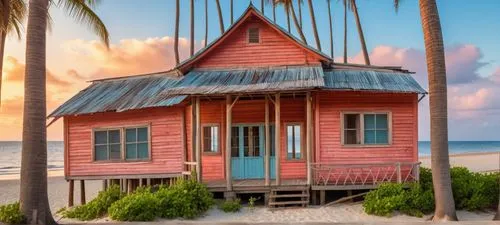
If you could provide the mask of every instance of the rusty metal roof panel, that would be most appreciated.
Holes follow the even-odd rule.
[[[325,89],[353,90],[358,91],[369,90],[373,91],[396,92],[401,92],[425,94],[428,92],[420,86],[410,73],[396,72],[386,72],[367,70],[331,70],[324,72]]]
[[[114,80],[100,81],[92,83],[90,86],[80,92],[62,105],[49,115],[49,117],[60,117],[66,115],[76,115],[102,112],[115,111],[119,112],[134,109],[139,109],[143,108],[171,106],[181,103],[187,96],[177,96],[161,95],[163,91],[172,87],[177,83],[179,78],[166,75],[160,75],[158,76],[136,77]]]
[[[167,91],[169,94],[187,94],[191,95],[204,94],[220,94],[235,93],[268,92],[290,90],[299,90],[316,88],[324,85],[323,76],[323,69],[319,66],[298,66],[296,67],[253,68],[247,69],[217,70],[193,70],[186,74],[182,80],[173,88]]]

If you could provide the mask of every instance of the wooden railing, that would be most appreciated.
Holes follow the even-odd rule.
[[[182,175],[185,176],[190,176],[194,173],[192,172],[197,172],[196,170],[197,162],[191,162],[185,161],[187,162],[184,162],[185,171],[182,172]]]
[[[396,163],[357,164],[350,164],[344,165],[329,163],[315,163],[311,164],[311,167],[313,175],[313,186],[336,186],[340,187],[345,186],[357,187],[361,188],[366,187],[376,187],[382,183],[389,182],[406,183],[419,181],[419,172],[420,162],[398,162]]]

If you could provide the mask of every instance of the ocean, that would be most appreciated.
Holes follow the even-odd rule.
[[[21,142],[11,141],[7,142],[0,142],[0,175],[9,174],[15,174],[20,172],[21,160]],[[450,154],[485,152],[495,152],[500,151],[500,141],[449,141],[449,148]],[[64,164],[64,147],[63,142],[57,141],[48,142],[48,166],[49,170],[58,170],[63,168]],[[430,141],[419,141],[419,155],[425,156],[426,155],[430,155]]]

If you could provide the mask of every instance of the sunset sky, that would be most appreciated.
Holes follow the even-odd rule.
[[[76,23],[57,7],[52,7],[50,12],[54,22],[52,31],[47,34],[47,57],[48,113],[89,84],[87,81],[99,78],[128,75],[166,70],[174,66],[173,45],[175,14],[175,0],[124,0],[116,1],[106,0],[96,10],[110,30],[112,47],[109,52],[86,27]],[[449,124],[449,140],[500,140],[498,129],[500,124],[500,20],[498,14],[499,0],[477,0],[438,1],[444,37],[448,80]],[[358,7],[372,63],[376,65],[402,66],[416,73],[415,78],[427,90],[427,76],[422,31],[417,0],[402,1],[399,12],[395,13],[391,1],[358,0]],[[21,140],[22,126],[23,86],[25,60],[25,38],[18,40],[12,35],[7,41],[3,72],[2,103],[0,111],[0,140]],[[334,19],[334,40],[335,60],[340,63],[343,49],[343,7],[340,1],[332,0]],[[326,0],[314,0],[319,32],[324,53],[330,54]],[[351,63],[363,63],[359,42],[352,13],[348,14],[348,52]],[[189,20],[189,0],[181,0],[181,56],[184,60],[188,54]],[[429,140],[428,97],[419,104],[419,140]],[[204,35],[204,1],[196,0],[195,37],[197,47],[202,46]],[[209,42],[220,35],[215,1],[209,0]],[[315,45],[309,18],[307,4],[303,5],[304,31],[309,43]],[[62,140],[62,124],[60,120],[49,128],[48,140]],[[239,17],[248,5],[250,0],[235,0],[235,16]],[[221,0],[226,28],[229,26],[229,0]],[[278,24],[287,27],[282,7],[277,9]],[[266,6],[265,15],[272,17],[272,6]],[[260,9],[260,0],[254,0],[254,4]]]

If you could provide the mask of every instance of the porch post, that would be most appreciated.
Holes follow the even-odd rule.
[[[232,99],[231,95],[226,95],[226,144],[225,148],[226,158],[226,183],[227,191],[232,191],[232,186],[231,155],[231,143],[232,121]]]
[[[307,91],[306,98],[306,149],[306,157],[307,163],[306,161],[307,171],[307,185],[311,185],[312,181],[312,172],[311,168],[312,154],[312,106],[312,100],[311,93]]]
[[[280,123],[281,119],[280,118],[280,94],[278,93],[276,94],[275,95],[275,157],[276,163],[275,161],[276,171],[276,185],[279,186],[281,182],[280,171],[281,151],[280,145],[281,143],[280,134],[281,130]]]
[[[196,160],[196,140],[195,142],[196,134],[196,98],[192,98],[191,107],[191,149],[191,156],[190,160],[191,162],[195,162]]]
[[[265,97],[265,185],[268,186],[270,185],[270,165],[271,145],[270,129],[269,122],[269,100],[267,94]]]
[[[196,169],[197,181],[201,183],[202,178],[201,157],[201,130],[200,105],[200,98],[196,97],[196,145],[196,160],[197,164],[196,165]]]

